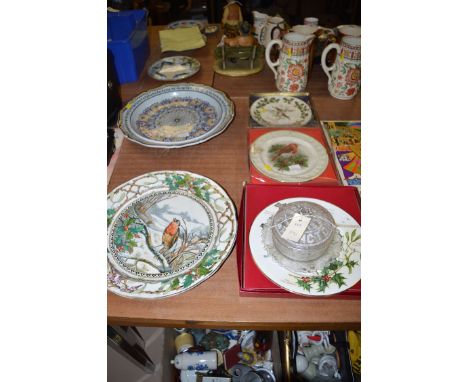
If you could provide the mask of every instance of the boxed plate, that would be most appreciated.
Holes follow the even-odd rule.
[[[249,98],[249,109],[250,113],[249,120],[249,126],[253,128],[270,127],[320,127],[320,122],[316,111],[311,101],[308,93],[294,93],[280,92],[276,93],[259,93],[251,94]]]
[[[313,282],[312,277],[300,277],[290,286],[285,286],[291,290],[298,287],[303,288],[292,293],[279,286],[280,282],[269,279],[257,264],[252,253],[249,241],[255,221],[269,206],[286,199],[299,198],[310,198],[330,208],[344,215],[350,220],[360,224],[360,195],[354,187],[340,186],[295,186],[247,184],[244,189],[239,218],[239,228],[237,240],[237,255],[240,290],[240,296],[271,297],[302,297],[311,298],[320,296],[320,298],[359,299],[361,290],[360,281],[360,256],[356,255],[353,261],[355,262],[353,272],[358,272],[348,276],[345,264],[335,269],[333,275],[330,272],[330,280],[326,285]],[[345,279],[334,279],[340,282],[344,282],[348,284],[338,288],[331,278],[337,273],[341,273]],[[342,238],[343,243],[352,235],[344,233]],[[353,240],[360,241],[360,237],[355,234]],[[318,291],[320,287],[324,289],[323,293]],[[340,224],[338,217],[336,224]],[[351,233],[354,228],[350,228]]]
[[[259,128],[257,129],[249,129],[248,133],[249,145],[249,162],[251,182],[259,184],[279,183],[300,184],[324,184],[337,185],[341,184],[332,159],[328,151],[328,146],[321,130],[308,128],[296,129],[279,129]]]

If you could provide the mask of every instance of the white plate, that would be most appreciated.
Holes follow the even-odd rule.
[[[250,106],[250,116],[259,124],[263,126],[302,126],[307,124],[312,118],[312,112],[310,107],[307,103],[296,97],[276,95],[274,96],[265,96],[258,99]]]
[[[202,176],[182,171],[160,171],[146,174],[131,180],[118,187],[109,194],[107,199],[108,209],[108,290],[124,297],[151,298],[166,297],[184,292],[194,287],[208,278],[217,270],[229,255],[234,245],[237,231],[236,209],[233,203],[223,189],[213,181]]]
[[[305,134],[290,130],[281,130],[268,133],[262,135],[253,142],[250,148],[250,159],[255,168],[263,174],[273,179],[283,182],[303,182],[308,181],[320,176],[327,167],[328,163],[328,156],[326,151],[322,144],[315,139]]]
[[[330,203],[318,199],[308,198],[289,198],[274,203],[267,207],[255,218],[250,231],[249,240],[250,250],[255,263],[265,276],[277,285],[290,292],[301,295],[310,296],[322,296],[340,293],[356,284],[360,279],[360,259],[361,255],[360,244],[360,227],[356,220],[345,211]],[[319,204],[330,212],[334,219],[342,240],[338,250],[331,247],[335,252],[335,260],[329,265],[323,268],[318,272],[312,272],[308,274],[292,272],[280,265],[266,249],[262,238],[268,221],[279,209],[274,205],[279,202],[283,204],[291,203],[298,201],[307,201]]]
[[[189,20],[180,20],[169,23],[167,26],[168,29],[185,28],[196,26],[198,26],[201,32],[205,27],[206,23],[201,21],[188,19]]]
[[[166,85],[144,92],[128,102],[119,115],[118,125],[128,139],[145,146],[161,148],[179,148],[198,144],[207,141],[225,130],[234,117],[234,107],[232,101],[222,92],[205,85],[184,83]]]
[[[200,62],[192,57],[184,56],[171,56],[159,60],[152,64],[148,70],[148,75],[153,78],[162,81],[175,81],[184,79],[192,76],[200,70]]]

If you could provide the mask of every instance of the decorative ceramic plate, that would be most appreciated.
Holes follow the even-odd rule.
[[[274,203],[266,208],[255,218],[250,231],[249,243],[252,256],[257,266],[267,278],[277,285],[292,293],[309,296],[324,296],[339,293],[351,287],[360,280],[360,243],[361,237],[359,224],[347,212],[332,204],[318,199],[306,198],[291,198],[279,201],[283,204],[299,201],[306,201],[316,203],[327,209],[334,218],[337,230],[335,241],[324,256],[329,256],[331,261],[320,270],[307,273],[299,273],[290,271],[276,261],[268,244],[268,234],[272,233],[268,225],[269,220],[278,210]]]
[[[310,106],[305,102],[298,98],[278,95],[279,96],[268,96],[257,99],[250,107],[250,115],[257,123],[263,126],[302,126],[307,124],[312,118],[312,112]]]
[[[198,26],[201,32],[205,27],[206,23],[205,23],[201,21],[188,19],[189,20],[181,20],[172,22],[167,25],[167,29],[185,28],[189,27]]]
[[[175,81],[187,78],[192,76],[198,72],[200,68],[200,62],[192,57],[184,56],[172,56],[156,61],[148,70],[148,75],[151,77],[161,81]]]
[[[255,168],[263,174],[273,179],[283,182],[302,182],[311,180],[321,175],[328,165],[328,156],[326,151],[322,144],[315,139],[305,134],[289,130],[279,130],[262,135],[253,142],[250,148],[250,159]]]
[[[170,148],[179,148],[194,145],[207,141],[225,130],[234,117],[234,109],[232,101],[222,92],[205,85],[184,83],[170,85],[166,85],[150,90],[139,95],[129,102],[120,112],[118,124],[127,138],[135,142],[149,147]]]
[[[131,180],[118,187],[109,194],[107,200],[108,244],[107,254],[108,260],[108,289],[112,292],[125,297],[147,298],[160,298],[178,294],[191,289],[211,276],[229,255],[234,245],[237,231],[236,209],[233,203],[223,189],[213,181],[202,176],[182,171],[160,171],[146,174]]]
[[[205,27],[205,32],[206,34],[210,34],[214,33],[218,31],[218,26],[216,25],[210,25]]]

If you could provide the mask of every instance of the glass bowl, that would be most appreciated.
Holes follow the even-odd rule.
[[[284,256],[292,260],[300,262],[309,262],[317,259],[324,254],[332,242],[336,231],[335,221],[329,211],[323,207],[315,203],[306,201],[300,201],[284,204],[279,203],[276,205],[279,209],[273,217],[272,237],[275,248]],[[311,219],[301,237],[297,242],[282,237],[285,231],[295,214],[299,214],[307,217]]]

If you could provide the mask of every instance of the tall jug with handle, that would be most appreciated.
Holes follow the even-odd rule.
[[[266,48],[270,42],[275,39],[279,39],[283,30],[284,32],[286,27],[285,22],[283,18],[279,16],[275,16],[267,18],[263,40],[263,44]]]
[[[257,11],[252,11],[253,17],[253,26],[254,28],[253,35],[257,40],[259,44],[264,45],[265,32],[267,21],[269,17],[268,15]]]
[[[351,99],[356,95],[360,88],[361,56],[361,38],[352,36],[344,36],[340,44],[334,43],[327,46],[322,53],[321,61],[322,67],[328,77],[328,90],[333,97],[344,100]],[[327,53],[334,49],[337,51],[337,56],[333,65],[328,67],[326,63]]]
[[[267,47],[265,55],[267,63],[275,75],[277,90],[285,92],[301,92],[305,90],[307,84],[309,67],[309,58],[310,48],[313,38],[293,32],[285,35],[282,40],[271,40]],[[279,57],[276,62],[272,62],[270,58],[270,51],[275,44],[279,45],[280,51]]]

